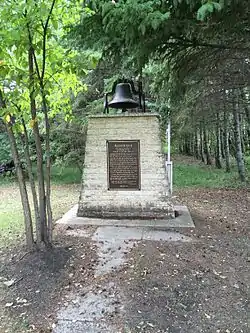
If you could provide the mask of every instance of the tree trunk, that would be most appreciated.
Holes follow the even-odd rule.
[[[247,141],[248,149],[250,149],[250,111],[248,107],[245,108],[245,109],[247,124],[247,130],[246,128],[247,136]]]
[[[193,155],[192,150],[192,136],[190,135],[189,134],[187,138],[188,144],[188,155],[191,156]]]
[[[198,133],[197,129],[195,129],[194,138],[193,137],[194,143],[194,155],[196,159],[199,159],[200,156],[199,151],[199,146],[198,137]]]
[[[29,68],[30,90],[30,107],[33,124],[33,132],[35,141],[37,158],[37,170],[38,186],[39,200],[39,204],[40,212],[39,210],[40,220],[40,235],[37,237],[43,242],[47,243],[47,230],[46,207],[46,201],[44,181],[43,158],[42,148],[41,143],[40,136],[37,119],[36,114],[36,105],[34,97],[35,88],[34,83],[34,66],[33,51],[31,46],[29,49],[29,58],[28,56],[29,64]]]
[[[236,100],[234,99],[233,107],[234,125],[235,144],[236,150],[236,158],[239,176],[240,180],[243,182],[247,181],[246,180],[245,171],[244,157],[243,156],[241,141],[241,126],[240,122],[239,111],[238,96],[236,96],[234,97],[238,99]]]
[[[189,155],[190,151],[190,147],[188,135],[185,134],[184,139],[184,153],[185,155]]]
[[[216,118],[216,149],[215,160],[215,164],[218,169],[220,169],[222,168],[221,159],[221,133],[220,124],[219,115],[217,111]]]
[[[241,92],[241,96],[242,98],[245,111],[246,123],[247,142],[247,148],[250,149],[250,110],[249,103],[247,99],[244,91],[242,89]]]
[[[44,91],[42,91],[43,97],[43,110],[45,118],[46,140],[45,138],[46,144],[46,201],[48,230],[47,229],[48,235],[48,242],[51,243],[52,241],[52,232],[53,228],[52,223],[52,219],[51,198],[51,185],[50,180],[51,172],[51,168],[50,147],[50,128],[48,116],[48,111],[47,102],[44,93]]]
[[[200,138],[200,154],[202,162],[205,163],[204,153],[204,149],[203,136],[203,127],[201,122],[200,124],[200,128],[199,132]]]
[[[22,122],[24,129],[24,133],[25,134],[21,135],[21,140],[24,148],[24,152],[27,165],[28,174],[33,200],[34,209],[36,225],[36,240],[38,244],[41,242],[41,232],[40,227],[41,229],[39,210],[38,200],[37,195],[34,176],[32,169],[32,163],[31,163],[29,147],[28,136],[26,126],[24,121],[22,118]]]
[[[203,129],[204,146],[204,150],[206,157],[206,164],[208,165],[212,165],[212,161],[209,149],[208,139],[207,132],[205,127],[205,123]]]
[[[224,139],[224,134],[225,134],[222,128],[221,128],[220,132],[220,136],[221,150],[221,155],[222,159],[225,159],[225,154]]]
[[[230,155],[229,138],[228,120],[227,117],[226,110],[224,109],[224,142],[225,160],[226,168],[226,172],[230,172]]]
[[[20,158],[18,152],[15,138],[14,134],[10,125],[6,125],[6,127],[11,146],[12,153],[14,161],[18,179],[19,187],[23,209],[24,214],[25,228],[26,242],[28,249],[32,250],[34,247],[33,229],[32,222],[31,212],[30,208],[28,195],[24,177],[22,168],[21,167]]]
[[[24,217],[26,244],[29,250],[34,250],[34,245],[33,230],[31,212],[30,208],[28,195],[22,168],[18,151],[15,137],[12,129],[12,125],[9,123],[5,125],[9,139],[13,158],[17,174],[20,193],[23,210]],[[0,107],[5,109],[6,105],[3,96],[2,91],[0,91]]]
[[[179,146],[179,153],[182,154],[183,152],[183,142],[182,141],[184,140],[180,139]]]
[[[240,109],[238,113],[239,115],[240,129],[241,133],[240,134],[241,138],[241,142],[242,150],[243,155],[245,155],[245,142],[244,137],[245,139],[244,134],[244,119],[242,115],[241,116],[241,111]],[[240,107],[239,103],[238,106]]]
[[[224,112],[223,117],[223,121],[224,139],[224,146],[225,156],[226,172],[230,172],[230,138],[228,122],[228,116],[226,108],[226,104],[227,96],[225,88],[224,88],[223,89],[223,108]],[[226,86],[225,74],[223,71],[223,81],[224,87]]]

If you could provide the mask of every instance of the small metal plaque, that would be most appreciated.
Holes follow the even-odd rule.
[[[139,140],[128,140],[124,141],[107,141],[108,173],[108,189],[127,190],[140,190],[140,144]]]

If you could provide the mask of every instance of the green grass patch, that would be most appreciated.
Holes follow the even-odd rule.
[[[2,185],[0,188],[0,198],[1,196],[0,205],[0,239],[1,245],[5,244],[6,245],[15,241],[19,237],[23,237],[23,217],[21,201],[19,195],[18,188],[18,184],[10,184],[7,186]]]
[[[79,168],[69,167],[65,167],[53,166],[51,170],[51,177],[52,183],[61,184],[80,184],[81,182],[82,172]]]
[[[19,238],[23,238],[24,230],[24,220],[21,201],[18,184],[15,175],[13,176],[0,176],[0,247],[8,245],[14,242]],[[78,201],[80,188],[81,178],[81,172],[79,168],[69,167],[63,167],[53,166],[51,171],[52,191],[52,207],[54,220],[59,218]],[[27,190],[28,188],[30,199],[31,197],[29,185],[27,182]],[[30,200],[31,204],[31,209],[33,209],[32,200]],[[76,186],[73,184],[79,184]]]
[[[55,184],[80,184],[81,182],[82,172],[79,168],[73,167],[64,167],[53,165],[51,169],[51,182]],[[10,186],[18,182],[15,175],[12,176],[0,176],[0,186],[2,185],[6,186]],[[36,179],[36,169],[34,165],[33,170],[34,174]]]
[[[207,166],[203,164],[198,164],[194,159],[189,162],[181,159],[173,162],[173,186],[179,188],[188,187],[219,188],[225,187],[236,188],[246,185],[239,182],[237,168],[234,166],[231,173],[226,173],[224,169],[219,170],[212,166]],[[0,177],[0,247],[5,246],[14,242],[19,238],[23,238],[24,231],[23,214],[18,185],[15,178],[4,177]],[[53,166],[52,169],[52,202],[53,216],[55,220],[59,218],[69,209],[78,202],[82,173],[78,168]],[[250,159],[246,162],[250,163]]]
[[[230,173],[226,173],[224,169],[217,169],[212,166],[199,165],[191,164],[186,164],[178,162],[173,163],[173,186],[180,187],[195,187],[218,188],[225,187],[230,188],[234,188],[241,187],[247,185],[240,182],[239,179],[237,170],[234,167]]]
[[[1,183],[0,190],[0,248],[5,247],[14,243],[19,239],[24,239],[24,222],[23,213],[19,191],[18,184],[13,182],[7,185]],[[78,202],[80,190],[80,186],[72,184],[56,184],[52,184],[51,199],[53,215],[53,219],[54,221],[58,219]],[[30,199],[31,209],[33,209],[32,200],[30,190],[28,186],[28,191]]]

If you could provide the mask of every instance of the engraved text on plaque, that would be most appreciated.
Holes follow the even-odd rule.
[[[127,140],[125,141],[107,141],[108,165],[108,189],[140,190],[140,149],[139,140]]]

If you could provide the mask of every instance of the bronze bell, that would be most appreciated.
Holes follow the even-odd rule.
[[[139,106],[139,103],[135,100],[133,98],[132,91],[130,83],[120,83],[116,85],[114,97],[113,98],[108,104],[109,107],[117,109],[128,109],[135,108]]]

